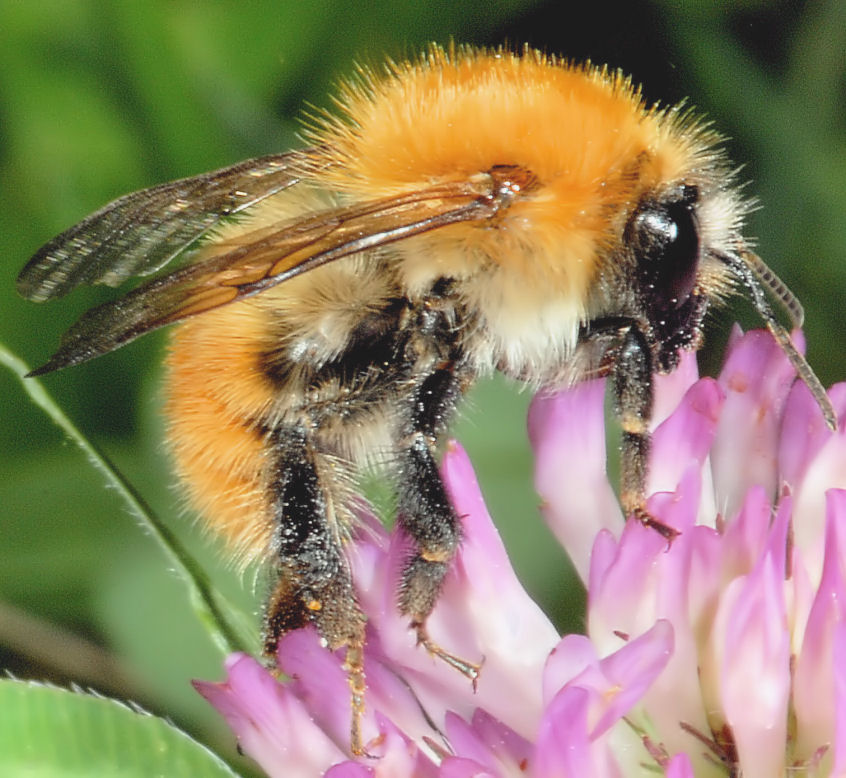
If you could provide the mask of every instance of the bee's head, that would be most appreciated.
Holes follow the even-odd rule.
[[[658,196],[647,196],[640,201],[625,225],[623,244],[628,255],[626,264],[632,271],[629,282],[634,284],[655,345],[657,367],[664,372],[675,366],[679,349],[698,346],[701,325],[708,303],[708,290],[703,287],[699,274],[703,251],[698,215],[699,189],[693,185],[682,185]]]

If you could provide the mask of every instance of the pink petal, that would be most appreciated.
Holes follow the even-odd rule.
[[[716,492],[720,499],[719,508],[728,516],[736,511],[748,489],[754,485],[762,486],[768,495],[775,495],[778,484],[778,440],[783,406],[795,379],[795,373],[784,354],[766,331],[752,331],[735,339],[719,379],[726,396],[711,457]]]
[[[795,490],[801,483],[809,466],[829,439],[834,433],[826,426],[819,408],[806,385],[800,381],[795,381],[786,403],[779,449],[780,470],[784,481]],[[846,384],[837,384],[830,389],[828,393],[839,419],[846,413]]]
[[[750,572],[763,552],[767,542],[772,507],[764,489],[753,485],[747,492],[737,515],[727,522],[723,533],[721,567],[727,580]]]
[[[343,650],[334,654],[326,650],[313,626],[287,633],[280,639],[278,656],[280,669],[292,679],[286,685],[303,703],[310,712],[314,720],[345,752],[349,752],[350,731],[352,714],[347,674],[343,667]],[[379,736],[372,709],[368,707],[362,722],[363,740],[366,744]]]
[[[324,778],[371,778],[375,775],[373,770],[357,762],[347,761],[332,767],[324,774]]]
[[[647,494],[675,491],[684,473],[692,466],[702,467],[713,442],[724,397],[723,391],[717,382],[710,379],[701,379],[688,390],[675,412],[654,431],[652,442],[653,450],[647,489]],[[713,523],[713,512],[707,518]]]
[[[613,560],[609,562],[610,551],[604,538],[598,539],[597,568],[591,570],[588,603],[589,634],[601,651],[606,654],[620,646],[616,634],[637,635],[646,631],[660,618],[680,619],[686,623],[686,600],[684,584],[688,562],[687,537],[693,530],[700,494],[698,466],[692,466],[682,480],[676,493],[653,495],[648,504],[651,513],[661,521],[680,530],[681,536],[676,538],[668,548],[668,541],[654,530],[634,521],[627,522]],[[673,569],[680,565],[682,572],[668,572],[667,564]]]
[[[784,569],[777,566],[770,555],[766,554],[750,575],[735,580],[725,589],[713,632],[721,640],[719,689],[726,721],[731,728],[744,775],[753,778],[782,774],[787,733],[788,705],[790,693],[790,637],[787,628],[783,591]]]
[[[839,707],[836,695],[837,675],[841,671],[835,663],[835,632],[846,619],[846,585],[841,568],[839,535],[844,534],[840,528],[846,519],[846,492],[834,490],[829,493],[829,508],[826,526],[825,557],[821,581],[810,612],[794,674],[793,702],[797,723],[797,731],[795,753],[800,757],[810,758],[821,745],[832,742],[835,737],[835,713]]]
[[[281,668],[293,678],[288,685],[307,707],[318,724],[347,752],[352,714],[347,676],[343,666],[343,650],[334,654],[326,651],[312,627],[288,633],[280,641],[279,659]],[[363,741],[368,752],[381,758],[386,757],[387,724],[421,742],[423,737],[434,737],[438,734],[415,692],[383,655],[378,633],[369,628],[365,656],[365,672],[367,683],[364,714],[361,722]],[[438,711],[450,698],[445,698],[434,711]],[[380,727],[379,721],[388,722]]]
[[[413,776],[417,778],[435,778],[439,773],[437,765],[424,754],[421,749],[385,717],[381,715],[377,717],[382,739],[377,755],[378,759],[373,766],[373,772],[376,778],[393,778],[397,776]]]
[[[667,541],[656,532],[636,521],[628,521],[624,529],[623,535],[616,547],[616,554],[611,564],[603,564],[601,570],[591,570],[588,600],[589,633],[605,653],[615,649],[619,646],[619,641],[613,637],[619,632],[627,635],[640,634],[650,627],[657,619],[653,594],[659,584],[657,570],[657,557],[666,552]]]
[[[592,702],[588,714],[587,724],[590,739],[595,740],[626,715],[643,696],[665,667],[673,650],[673,629],[667,621],[659,621],[647,633],[625,643],[617,651],[600,660],[587,638],[575,635],[565,636],[549,660],[544,676],[544,687],[548,695],[554,699],[560,694],[555,687],[577,687],[591,691]]]
[[[377,640],[368,642],[365,653],[365,670],[368,686],[365,698],[365,711],[361,721],[363,739],[367,752],[379,759],[376,775],[392,775],[383,771],[392,765],[415,763],[415,775],[431,764],[409,738],[433,737],[439,734],[432,727],[412,689],[381,662]],[[348,752],[352,711],[346,671],[343,667],[342,650],[336,654],[326,651],[312,627],[288,633],[280,641],[279,657],[280,667],[293,678],[286,685],[303,703],[311,713],[315,722]]]
[[[834,754],[832,775],[846,775],[846,624],[842,621],[835,627],[833,660],[834,674],[835,717],[835,738],[833,746]]]
[[[434,778],[439,775],[438,767],[423,754],[417,746],[407,738],[389,721],[379,716],[379,726],[382,736],[378,744],[378,751],[373,758],[367,760],[367,765],[358,762],[348,761],[334,766],[325,774],[325,778],[393,778],[397,776],[413,776],[417,778]]]
[[[671,758],[665,769],[665,778],[695,778],[692,764],[687,754],[683,753],[679,753]]]
[[[482,765],[470,759],[462,757],[445,757],[438,774],[440,778],[501,778],[499,773],[490,772]]]
[[[532,767],[531,775],[540,778],[551,776],[590,776],[594,778],[618,778],[621,774],[605,744],[593,744],[588,735],[588,718],[597,696],[580,687],[565,687],[552,701],[546,710],[536,741],[536,755]]]
[[[559,693],[560,689],[577,678],[589,677],[593,679],[592,683],[598,686],[603,684],[599,671],[599,657],[595,646],[587,636],[572,634],[563,637],[550,655],[544,670],[543,679],[544,700],[547,705]]]
[[[615,536],[607,530],[601,530],[596,537],[590,559],[590,566],[587,590],[592,592],[608,574],[617,557],[618,551],[618,542]]]
[[[697,625],[709,622],[713,619],[713,614],[721,589],[725,582],[722,572],[726,553],[724,539],[717,530],[703,526],[697,526],[691,531],[690,546],[690,555],[687,560],[686,587],[689,593],[687,604],[688,620],[691,625]],[[667,615],[672,621],[676,619]]]
[[[783,580],[787,578],[788,552],[792,539],[791,534],[792,502],[789,497],[785,497],[779,505],[774,517],[770,520],[767,541],[763,554],[770,559],[775,569],[783,572]]]
[[[797,410],[797,419],[789,418],[792,424],[801,425],[804,420],[807,437],[803,446],[812,457],[799,469],[782,450],[782,457],[786,459],[785,465],[799,483],[791,484],[794,501],[795,542],[808,568],[813,582],[818,582],[821,571],[824,553],[823,542],[826,511],[825,493],[829,488],[846,489],[846,429],[842,426],[836,433],[820,426],[819,411],[816,406],[808,407],[806,400],[802,402],[803,392],[798,388],[790,398],[796,397],[796,403],[790,410]],[[846,398],[846,388],[833,387],[831,394],[842,414]],[[797,433],[792,439],[800,439]]]
[[[712,581],[720,566],[710,564],[706,573],[707,585],[698,584],[696,570],[704,558],[719,559],[719,538],[713,529],[702,526],[686,527],[666,551],[656,557],[653,588],[650,595],[654,616],[667,621],[673,628],[673,652],[666,666],[651,685],[642,701],[642,706],[647,710],[652,731],[661,733],[661,744],[670,752],[698,747],[678,724],[683,721],[701,731],[708,731],[708,722],[700,685],[699,670],[701,632],[712,616],[715,593],[719,591],[719,584]],[[683,480],[678,492],[685,494],[696,494],[695,482],[699,473],[691,472]],[[665,519],[673,507],[685,507],[678,505],[669,505],[657,514]],[[651,504],[656,504],[658,496],[668,501],[672,495],[657,495]],[[686,483],[688,479],[694,482],[693,488]]]
[[[446,718],[446,734],[456,757],[469,760],[490,775],[518,775],[522,773],[534,754],[534,745],[520,736],[482,710],[477,710],[473,716],[472,725],[454,714],[448,714]]]
[[[333,738],[336,743],[348,753],[352,712],[347,674],[343,667],[343,651],[332,653],[324,649],[313,627],[287,633],[280,641],[279,656],[280,668],[292,678],[287,685],[305,705],[318,725]],[[417,698],[407,684],[383,663],[376,637],[368,641],[365,652],[365,673],[368,686],[365,698],[365,711],[361,721],[363,741],[368,752],[383,759],[387,757],[389,727],[417,738],[436,735]]]
[[[227,679],[224,683],[194,682],[195,687],[224,717],[236,735],[243,751],[254,759],[271,778],[312,778],[323,773],[328,767],[344,758],[344,754],[315,722],[309,711],[287,686],[281,684],[253,658],[244,654],[232,654],[226,659]],[[286,736],[294,732],[298,733],[296,737]]]
[[[673,652],[673,629],[669,622],[661,620],[648,632],[629,642],[616,652],[601,660],[601,670],[610,685],[603,693],[605,709],[591,733],[592,739],[601,735],[628,713],[640,700],[666,666]]]
[[[605,473],[606,461],[604,406],[605,380],[593,380],[580,383],[569,389],[552,395],[541,393],[536,395],[529,409],[528,424],[529,437],[535,453],[535,487],[542,500],[541,511],[550,528],[568,553],[583,581],[587,578],[591,546],[596,535],[603,528],[618,534],[622,526],[621,512],[615,493]]]

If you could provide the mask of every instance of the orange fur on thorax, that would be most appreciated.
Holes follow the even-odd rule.
[[[597,273],[609,226],[608,212],[624,213],[639,189],[680,176],[690,164],[691,148],[675,131],[675,116],[646,107],[639,92],[623,77],[592,66],[574,66],[529,50],[520,55],[502,51],[480,51],[461,48],[448,52],[434,46],[421,61],[393,65],[384,78],[367,71],[343,87],[338,102],[342,117],[326,119],[308,134],[318,149],[313,156],[319,184],[363,200],[421,188],[436,181],[466,178],[500,165],[514,165],[530,170],[537,180],[536,194],[513,204],[495,229],[480,229],[473,225],[455,225],[409,243],[411,258],[415,241],[431,262],[488,261],[511,269],[529,283],[550,287],[572,299],[584,300]],[[633,176],[632,163],[640,165]]]

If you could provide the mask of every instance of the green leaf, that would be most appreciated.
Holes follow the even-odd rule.
[[[39,778],[51,776],[114,776],[147,778],[151,776],[236,776],[234,772],[212,752],[164,720],[110,699],[33,683],[11,680],[0,680],[0,774],[8,776],[30,776]]]
[[[88,440],[52,398],[40,381],[27,375],[30,368],[0,343],[0,363],[10,369],[18,378],[31,400],[49,416],[85,454],[91,466],[101,474],[109,485],[114,488],[138,523],[158,544],[186,586],[194,611],[219,649],[225,654],[242,648],[240,638],[228,623],[222,611],[228,607],[218,601],[208,576],[174,534],[159,518],[133,486],[92,441]]]

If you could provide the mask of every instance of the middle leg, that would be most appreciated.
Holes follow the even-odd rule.
[[[400,455],[400,469],[398,522],[414,542],[414,550],[404,564],[400,589],[399,606],[401,612],[409,617],[420,643],[430,652],[475,682],[479,674],[479,665],[464,660],[446,651],[431,640],[426,629],[426,621],[437,601],[444,579],[461,539],[460,521],[445,490],[436,461],[438,437],[451,416],[461,393],[460,382],[452,363],[445,363],[423,381],[412,398],[411,411],[406,422],[403,450]]]

